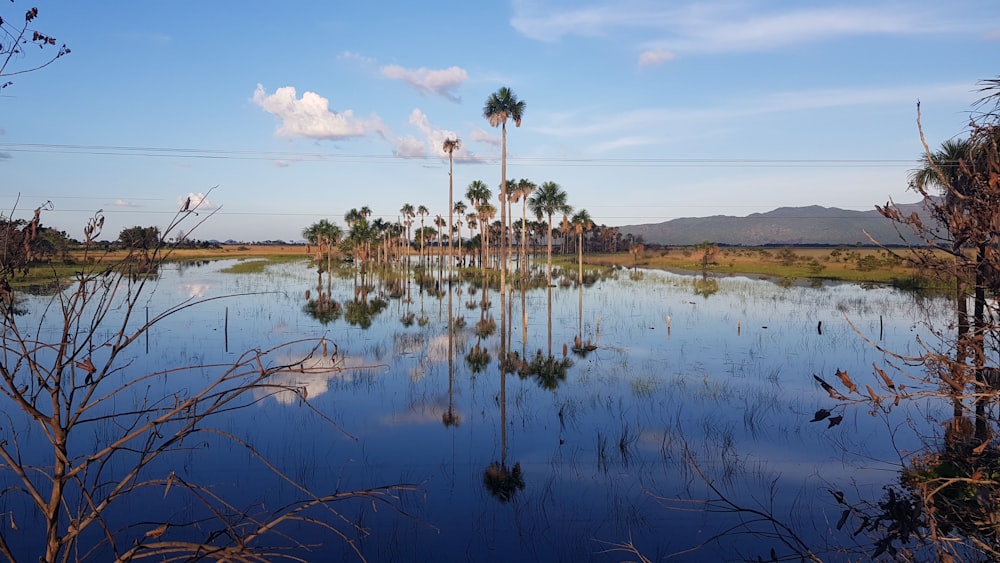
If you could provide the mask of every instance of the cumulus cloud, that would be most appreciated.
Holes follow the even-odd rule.
[[[480,128],[477,128],[472,130],[469,137],[470,141],[488,144],[494,146],[499,147],[501,143],[501,139],[499,135],[492,134],[489,132]]]
[[[639,67],[651,67],[661,65],[675,58],[675,55],[671,52],[664,49],[652,49],[641,52],[639,56]]]
[[[443,150],[444,142],[449,139],[461,139],[456,132],[434,126],[426,115],[420,109],[415,109],[411,112],[409,123],[417,128],[426,140],[427,153],[444,159],[448,159],[448,153]],[[465,142],[460,142],[459,148],[453,152],[452,157],[455,162],[463,161],[468,162],[480,160],[477,155],[470,151]]]
[[[427,155],[425,142],[412,136],[392,138],[393,152],[396,156],[406,158],[421,158]]]
[[[307,91],[298,99],[295,87],[288,86],[279,88],[272,94],[267,94],[263,86],[258,84],[252,98],[253,103],[280,119],[281,123],[276,130],[277,136],[329,140],[336,140],[364,136],[370,132],[378,132],[384,129],[380,119],[376,116],[366,119],[356,118],[351,110],[339,112],[330,109],[329,100],[316,93]]]
[[[407,69],[397,65],[390,65],[381,67],[381,73],[384,77],[404,82],[422,94],[436,94],[455,102],[460,101],[460,97],[453,92],[468,78],[467,72],[462,68],[455,66],[439,70],[434,70],[425,68],[413,69]]]
[[[126,200],[121,199],[117,199],[109,206],[113,207],[130,208],[139,207],[133,203]]]
[[[196,193],[192,192],[185,196],[178,197],[178,205],[182,210],[199,211],[206,211],[214,209],[216,208],[204,193]]]

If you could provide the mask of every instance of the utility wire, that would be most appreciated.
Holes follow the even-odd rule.
[[[440,156],[403,157],[388,155],[349,153],[293,152],[134,146],[56,144],[38,143],[0,143],[0,151],[34,153],[76,154],[100,156],[130,156],[168,158],[188,158],[238,160],[275,160],[308,161],[363,162],[369,161],[402,163],[409,161],[444,161]],[[545,166],[584,166],[677,167],[772,167],[795,168],[856,168],[879,167],[913,167],[918,164],[912,159],[765,159],[743,158],[610,158],[526,157],[508,156],[508,162]],[[457,164],[470,161],[483,162],[482,156],[475,159],[455,158]],[[489,161],[499,160],[490,156]]]

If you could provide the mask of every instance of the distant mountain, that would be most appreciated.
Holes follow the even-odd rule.
[[[721,215],[701,218],[680,218],[660,223],[625,226],[619,227],[623,234],[641,236],[645,243],[667,245],[692,245],[707,241],[719,244],[752,246],[771,245],[844,245],[871,244],[865,232],[884,244],[896,245],[903,242],[894,228],[894,224],[880,215],[876,210],[857,211],[815,206],[803,207],[783,207],[764,213],[756,213],[745,217],[725,216]],[[905,216],[915,212],[925,216],[923,202],[898,205]],[[912,237],[908,242],[916,242]]]

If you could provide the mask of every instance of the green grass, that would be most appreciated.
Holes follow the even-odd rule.
[[[244,259],[228,267],[221,270],[222,273],[241,274],[262,273],[270,265],[294,262],[298,261],[302,261],[306,258],[301,255],[275,255],[263,257]]]

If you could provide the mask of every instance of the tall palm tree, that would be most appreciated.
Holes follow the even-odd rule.
[[[480,226],[481,238],[481,262],[483,273],[483,278],[485,281],[485,270],[490,259],[491,235],[491,219],[496,215],[496,208],[488,202],[484,202],[478,208],[478,221]]]
[[[555,182],[548,181],[543,183],[529,200],[529,207],[538,220],[547,217],[547,229],[548,233],[547,242],[547,280],[550,287],[552,282],[552,216],[557,213],[572,213],[572,207],[568,205],[566,192]]]
[[[467,207],[463,200],[459,200],[454,203],[452,210],[457,216],[455,223],[457,227],[458,251],[459,256],[462,257],[462,239],[461,228],[463,224],[463,220]]]
[[[501,154],[500,211],[502,226],[500,238],[501,286],[505,283],[506,259],[504,247],[506,239],[506,202],[507,198],[506,189],[506,160],[507,156],[506,141],[506,126],[508,119],[512,121],[516,127],[520,127],[526,105],[523,100],[519,100],[509,87],[504,86],[489,96],[485,103],[483,110],[483,115],[489,122],[492,127],[501,127]]]
[[[968,264],[962,248],[974,235],[978,229],[969,219],[971,214],[967,213],[974,204],[975,192],[974,180],[969,167],[973,147],[969,139],[952,139],[943,143],[940,149],[932,154],[925,153],[920,160],[921,166],[910,174],[910,181],[915,190],[926,198],[932,195],[931,190],[936,188],[944,196],[943,203],[931,206],[932,212],[940,222],[946,226],[952,239],[951,254],[955,255],[957,288],[956,303],[958,322],[959,364],[964,364],[968,354],[970,323],[967,302],[968,291],[966,277],[962,272],[963,263]],[[976,266],[974,277],[975,310],[973,316],[977,325],[981,325],[980,302],[985,302],[980,276],[980,268]],[[977,251],[977,261],[981,258],[983,249],[981,242]]]
[[[571,219],[571,223],[578,236],[578,283],[582,286],[583,281],[582,274],[583,233],[593,228],[593,221],[586,209],[581,209],[573,215]]]
[[[338,244],[343,233],[341,228],[327,219],[323,219],[303,230],[302,234],[311,245],[317,245],[319,249],[321,258],[324,253],[326,257],[326,272],[331,272],[331,256],[333,247]]]
[[[482,221],[482,207],[487,204],[492,196],[492,192],[485,182],[478,180],[474,180],[467,188],[465,196],[469,199],[470,203],[476,210],[476,218],[480,227],[480,238],[481,242],[480,247],[480,262],[481,266],[485,264],[485,253],[488,247],[485,243],[487,236],[487,225],[489,224]]]
[[[425,217],[430,213],[427,207],[423,205],[419,205],[416,212],[421,218],[420,243],[420,264],[423,265],[424,261],[425,244],[424,237]]]
[[[409,203],[405,203],[400,210],[406,229],[406,243],[408,251],[406,255],[409,255],[409,250],[411,243],[410,235],[412,223],[415,216],[415,209],[413,205]]]
[[[529,198],[533,192],[537,187],[534,183],[526,179],[522,178],[517,182],[517,193],[522,202],[521,242],[521,255],[520,262],[522,285],[524,281],[526,273],[525,269],[527,264],[526,259],[527,228],[526,213]]]
[[[449,284],[453,276],[454,252],[452,241],[454,204],[453,201],[453,153],[460,148],[461,142],[459,138],[452,139],[448,138],[443,143],[442,150],[448,154],[449,160],[449,176],[448,229],[449,237],[448,241],[449,265]]]

